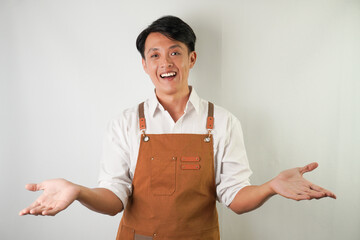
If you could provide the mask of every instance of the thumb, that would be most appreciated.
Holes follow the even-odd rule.
[[[316,162],[312,162],[314,163],[311,163],[299,169],[300,173],[303,175],[304,173],[312,171],[318,167],[318,163]]]
[[[42,190],[41,184],[26,184],[25,187],[27,190],[32,191],[37,191]]]

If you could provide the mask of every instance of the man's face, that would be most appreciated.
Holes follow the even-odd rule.
[[[189,70],[194,66],[196,59],[196,54],[193,50],[189,55],[189,51],[187,47],[184,43],[170,39],[159,33],[155,32],[149,34],[145,42],[145,48],[144,53],[145,57],[142,61],[143,67],[145,71],[150,77],[155,86],[157,97],[170,96],[188,92],[188,80]]]

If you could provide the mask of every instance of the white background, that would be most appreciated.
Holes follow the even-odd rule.
[[[253,184],[260,184],[269,180],[281,170],[317,161],[320,168],[305,176],[310,180],[336,193],[339,198],[298,202],[275,196],[258,210],[238,216],[219,204],[219,210],[222,239],[272,239],[285,240],[360,239],[360,177],[360,0],[311,0],[297,1],[289,0],[217,1],[90,1],[0,0],[0,217],[0,239],[114,239],[121,214],[114,217],[101,215],[90,211],[77,202],[55,217],[17,216],[18,212],[35,200],[39,193],[28,192],[23,188],[26,183],[61,177],[89,187],[96,187],[103,135],[108,120],[126,108],[134,105],[148,97],[153,89],[151,82],[142,69],[140,56],[135,49],[135,40],[140,31],[157,18],[169,14],[179,16],[192,26],[198,37],[197,48],[198,60],[189,78],[200,96],[228,109],[241,120],[250,164],[254,173],[251,179]]]

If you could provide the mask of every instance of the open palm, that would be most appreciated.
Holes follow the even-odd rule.
[[[298,200],[308,200],[313,198],[318,199],[325,197],[329,197],[336,198],[335,194],[323,188],[312,183],[304,178],[303,179],[303,174],[311,171],[318,167],[318,164],[314,162],[307,165],[303,167],[286,170],[282,172],[276,177],[270,183],[273,190],[277,193],[287,198]]]
[[[28,207],[20,211],[19,215],[24,215],[28,214],[35,215],[48,215],[53,216],[65,209],[78,197],[79,191],[76,185],[64,179],[54,179],[45,181],[39,184],[28,184],[24,187],[28,190],[32,191],[36,191],[43,190],[43,193],[37,198],[35,202]]]

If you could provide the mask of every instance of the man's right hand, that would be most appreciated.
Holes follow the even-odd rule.
[[[80,187],[64,179],[54,179],[45,181],[39,184],[28,184],[24,187],[30,191],[38,191],[43,190],[43,193],[37,198],[35,202],[28,207],[20,211],[18,215],[28,215],[26,214],[35,215],[46,215],[53,216],[65,209],[77,199],[79,195],[80,191]]]

